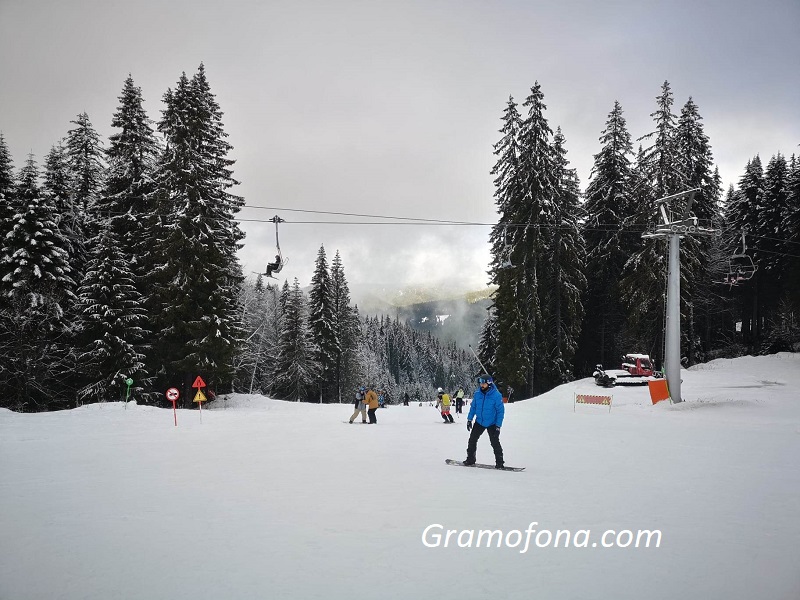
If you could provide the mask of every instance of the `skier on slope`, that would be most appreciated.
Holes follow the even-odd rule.
[[[448,394],[444,393],[442,388],[440,386],[437,391],[436,407],[440,409],[444,423],[453,423],[454,421],[450,411],[451,402]]]
[[[366,405],[364,400],[365,396],[366,388],[362,386],[356,391],[354,405],[354,411],[348,422],[352,424],[360,412],[362,419],[362,423],[367,423]]]
[[[371,386],[367,388],[367,389],[364,401],[368,408],[367,412],[369,419],[369,424],[377,424],[377,420],[375,412],[379,406],[378,396]]]
[[[482,375],[478,377],[479,388],[474,391],[467,420],[467,430],[471,432],[468,443],[465,465],[474,465],[476,460],[477,441],[485,430],[488,434],[495,456],[496,469],[503,469],[504,465],[503,452],[500,442],[499,436],[504,417],[504,406],[502,396],[494,384],[492,376]],[[475,423],[471,422],[475,417]]]
[[[455,395],[455,399],[456,413],[459,414],[463,414],[462,410],[464,403],[464,397],[465,393],[464,392],[463,387],[459,387]]]

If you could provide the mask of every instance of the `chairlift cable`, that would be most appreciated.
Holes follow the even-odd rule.
[[[264,206],[244,205],[244,208],[276,210],[338,216],[350,216],[374,219],[385,219],[389,221],[319,221],[313,220],[293,221],[284,221],[289,224],[338,225],[378,225],[382,226],[391,225],[465,226],[481,226],[496,227],[499,223],[464,221],[383,215],[314,210]],[[617,232],[627,234],[640,233],[649,229],[649,225],[637,225],[621,227],[614,223],[598,223],[590,227],[580,227],[581,231],[602,232]],[[516,223],[502,223],[503,229],[535,227],[541,229],[556,229],[571,230],[573,227],[548,224]],[[769,237],[749,234],[751,238],[764,239],[780,242],[800,245],[800,242]],[[274,221],[270,219],[259,219],[237,218],[241,222],[265,223]],[[772,253],[795,257],[795,255],[772,252]],[[726,232],[739,231],[727,228]]]
[[[447,224],[472,225],[486,225],[483,223],[432,219],[413,217],[407,217],[384,215],[377,215],[329,211],[325,211],[305,209],[297,209],[281,207],[272,207],[248,205],[244,205],[244,208],[275,210],[290,212],[298,212],[314,214],[324,214],[338,216],[346,216],[366,218],[376,218],[397,220],[406,221],[417,221]]]

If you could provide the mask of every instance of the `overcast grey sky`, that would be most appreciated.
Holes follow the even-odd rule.
[[[510,94],[521,104],[535,81],[541,82],[551,128],[562,127],[569,157],[586,187],[599,136],[616,99],[621,103],[633,138],[653,130],[651,117],[663,80],[671,82],[677,114],[690,95],[698,105],[725,185],[737,182],[749,157],[796,153],[800,137],[797,41],[800,37],[800,0],[728,1],[501,1],[340,1],[0,0],[0,126],[18,169],[32,151],[40,165],[51,146],[64,136],[78,113],[85,111],[106,141],[124,80],[130,73],[143,92],[147,112],[155,122],[161,117],[162,96],[184,72],[191,76],[202,61],[222,110],[242,195],[248,205],[484,222],[496,221],[491,171],[502,111]],[[414,225],[341,225],[296,223],[323,220],[320,215],[246,208],[241,219],[267,219],[277,213],[287,221],[280,229],[281,247],[290,261],[281,275],[308,285],[319,246],[324,244],[330,261],[338,248],[352,287],[373,283],[485,286],[489,227]],[[273,225],[243,221],[247,237],[241,257],[246,272],[260,269],[275,255]]]

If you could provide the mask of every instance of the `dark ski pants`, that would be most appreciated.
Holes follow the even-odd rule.
[[[456,401],[456,413],[462,414],[463,401],[457,400]]]
[[[445,423],[453,423],[454,421],[453,416],[449,413],[449,409],[447,412],[443,411],[442,410],[441,415]]]
[[[369,422],[373,424],[377,424],[376,413],[377,408],[371,408],[367,411],[369,418]]]
[[[468,441],[467,454],[467,462],[475,463],[476,459],[477,442],[485,430],[488,432],[489,437],[495,456],[496,466],[504,466],[503,452],[499,438],[500,432],[494,424],[487,428],[476,422],[472,425],[471,433]]]

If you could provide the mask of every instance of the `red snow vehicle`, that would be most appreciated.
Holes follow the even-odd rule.
[[[661,374],[655,371],[649,355],[643,354],[625,354],[622,359],[622,364],[620,369],[612,369],[604,370],[601,365],[597,365],[593,374],[596,384],[603,387],[612,387],[616,385],[646,385],[648,381],[651,381],[661,377]]]

